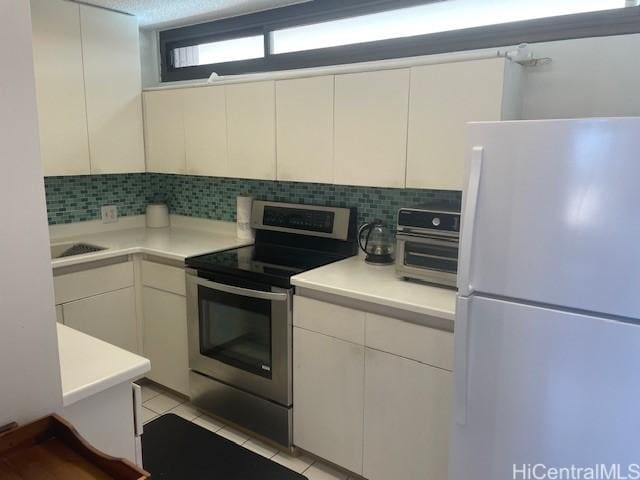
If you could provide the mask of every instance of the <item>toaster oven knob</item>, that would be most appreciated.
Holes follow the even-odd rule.
[[[432,220],[432,222],[433,226],[438,227],[440,225],[441,221],[439,217],[434,217]]]

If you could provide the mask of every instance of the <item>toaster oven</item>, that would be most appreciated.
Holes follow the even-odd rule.
[[[447,207],[420,207],[403,208],[398,211],[396,269],[400,277],[416,280],[447,287],[455,287],[457,279],[459,243],[461,214],[455,209]]]

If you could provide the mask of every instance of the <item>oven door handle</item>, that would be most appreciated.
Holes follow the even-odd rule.
[[[277,293],[254,290],[205,280],[198,277],[196,281],[198,285],[215,290],[221,291],[232,294],[253,298],[274,301],[288,301],[289,295],[285,293]]]

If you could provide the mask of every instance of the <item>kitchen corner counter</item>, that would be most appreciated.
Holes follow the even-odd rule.
[[[359,301],[420,315],[424,315],[453,322],[455,315],[456,291],[403,280],[397,277],[394,266],[376,266],[365,263],[362,256],[356,256],[297,275],[292,278],[292,284],[299,288]]]
[[[63,396],[63,406],[66,407],[84,399],[97,394],[119,384],[133,380],[143,375],[150,370],[150,361],[142,357],[58,323],[57,328]]]
[[[145,228],[143,218],[128,227],[96,232],[83,232],[77,230],[83,228],[82,224],[76,224],[75,230],[68,230],[52,236],[51,245],[73,242],[86,243],[106,248],[105,250],[69,257],[52,259],[52,268],[58,268],[127,255],[140,253],[163,257],[170,260],[183,261],[187,257],[249,245],[254,242],[237,238],[235,231],[235,223],[206,221],[172,216],[172,226],[164,228]]]

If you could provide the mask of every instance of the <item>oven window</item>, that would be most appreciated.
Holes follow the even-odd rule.
[[[236,295],[199,286],[199,310],[200,354],[266,378],[271,378],[272,353],[271,342],[271,301]]]
[[[405,247],[405,264],[411,266],[450,273],[456,274],[457,270],[458,246],[445,246],[412,242],[406,242]]]

